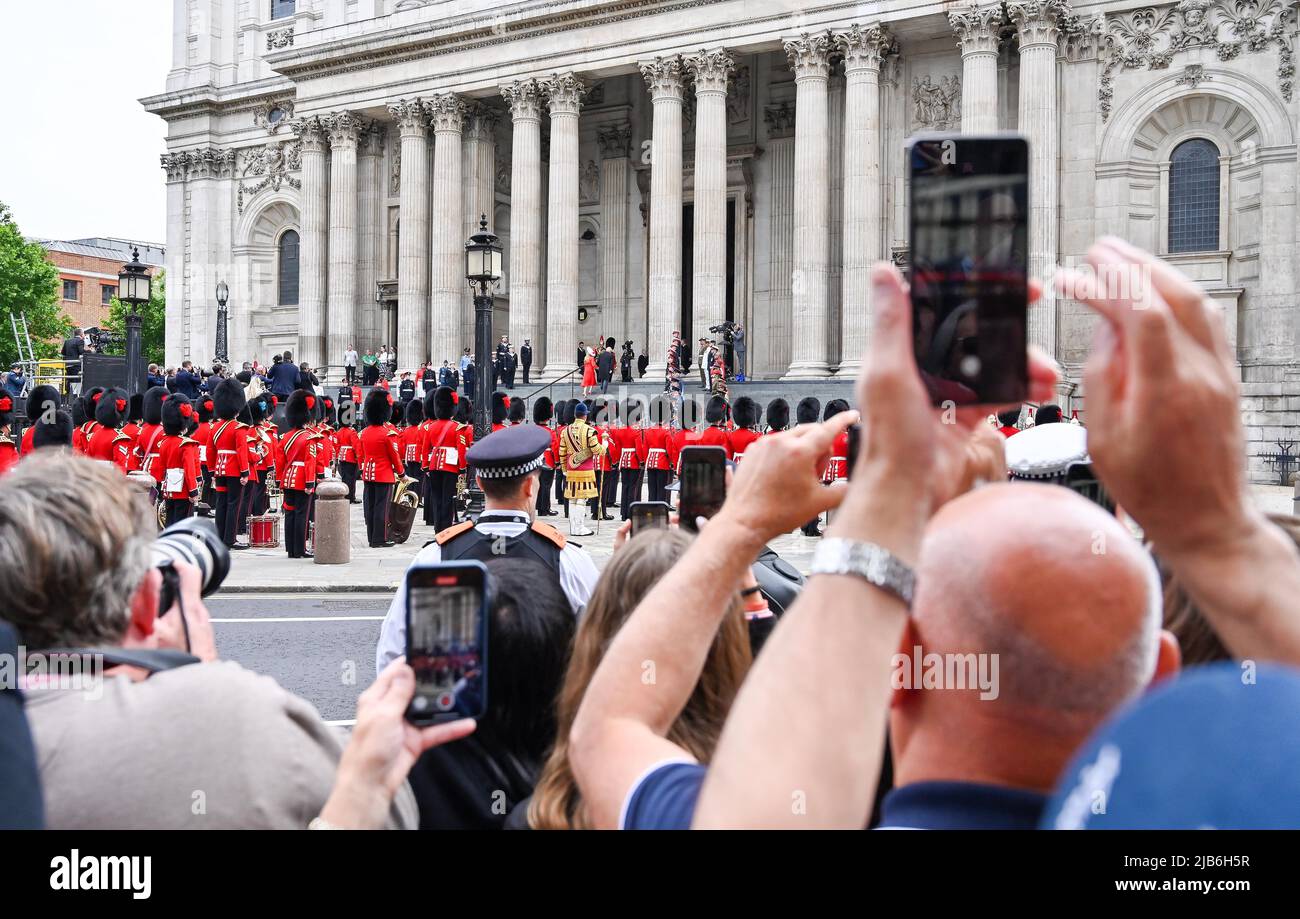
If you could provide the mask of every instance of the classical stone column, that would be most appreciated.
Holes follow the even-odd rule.
[[[325,118],[332,153],[331,157],[327,347],[321,366],[329,366],[329,381],[341,379],[343,355],[349,344],[355,344],[357,336],[356,270],[358,255],[358,175],[358,138],[364,126],[359,117],[349,112],[342,112]]]
[[[443,93],[426,103],[435,135],[433,191],[435,211],[432,224],[431,289],[432,324],[431,355],[437,365],[443,360],[455,361],[466,346],[474,348],[472,327],[463,327],[463,304],[470,296],[464,273],[464,247],[467,239],[463,238],[462,157],[461,145],[465,104],[456,94]]]
[[[162,154],[161,164],[166,173],[167,227],[166,271],[168,277],[174,280],[166,286],[165,361],[168,366],[177,367],[186,359],[189,344],[184,337],[185,253],[185,189],[191,155],[186,152]]]
[[[881,168],[880,67],[883,59],[897,50],[891,34],[882,26],[855,27],[835,35],[835,43],[844,57],[845,76],[844,185],[843,193],[842,356],[838,376],[857,377],[870,338],[871,312],[870,266],[883,258]]]
[[[327,256],[329,213],[328,167],[327,160],[328,140],[325,128],[319,118],[311,117],[295,123],[294,128],[300,142],[302,187],[301,192],[302,207],[301,218],[299,337],[296,358],[300,362],[306,361],[314,367],[324,364],[327,281],[328,271]]]
[[[602,226],[600,241],[602,317],[608,334],[616,339],[620,354],[622,343],[628,336],[627,307],[628,179],[630,168],[631,125],[624,123],[603,128],[596,134],[601,156],[601,182],[600,203]]]
[[[998,130],[998,60],[999,32],[1002,22],[1002,11],[1000,5],[981,7],[973,1],[965,8],[948,14],[949,21],[958,39],[957,43],[962,53],[961,131],[965,133],[989,133]]]
[[[688,340],[695,343],[700,337],[712,337],[708,330],[725,320],[727,267],[726,262],[727,123],[726,99],[729,76],[735,66],[734,60],[725,49],[702,50],[686,58],[685,64],[693,76],[696,101],[695,134],[693,281],[693,327]]]
[[[400,101],[387,106],[399,125],[401,141],[401,167],[399,183],[400,225],[398,248],[398,341],[395,345],[401,365],[420,364],[429,359],[430,278],[429,273],[429,198],[427,185],[429,141],[428,134],[429,120],[424,103],[417,99]],[[438,356],[438,362],[445,358],[450,360],[452,355]],[[386,338],[386,330],[380,330],[379,338]]]
[[[358,258],[356,268],[357,336],[352,342],[360,354],[388,342],[379,340],[379,307],[375,301],[380,235],[381,234],[379,216],[383,185],[384,128],[372,122],[362,134],[359,143],[358,194]]]
[[[813,379],[828,376],[828,225],[829,221],[828,86],[832,46],[830,33],[805,34],[783,44],[796,78],[795,197],[792,361],[785,379]]]
[[[585,86],[571,73],[555,74],[543,82],[542,88],[549,101],[551,130],[548,220],[546,314],[546,361],[541,373],[551,380],[569,372],[575,366],[578,287],[578,221],[579,197],[578,115]]]
[[[486,216],[489,230],[493,228],[495,212],[495,138],[496,112],[481,101],[466,101],[462,150],[463,214],[462,245],[479,230],[481,217]],[[473,296],[464,296],[462,300],[461,328],[468,337],[472,337],[475,322]]]
[[[767,128],[767,142],[764,154],[768,164],[769,185],[767,192],[768,215],[769,276],[767,284],[769,295],[768,320],[761,335],[753,328],[749,333],[750,371],[780,372],[788,368],[791,359],[792,317],[792,285],[794,273],[795,151],[795,106],[789,100],[775,101],[764,109],[764,118]],[[767,356],[761,364],[758,358],[760,346]],[[766,338],[765,346],[759,343],[759,338]]]
[[[1069,6],[1060,0],[1028,0],[1007,4],[1008,13],[1018,29],[1020,64],[1018,128],[1028,138],[1030,149],[1030,221],[1029,234],[1030,276],[1044,281],[1044,296],[1029,312],[1029,340],[1054,356],[1056,351],[1055,299],[1051,294],[1051,275],[1055,267],[1057,252],[1057,229],[1056,216],[1058,196],[1057,158],[1058,154],[1057,55],[1061,20],[1070,13]]]
[[[510,249],[509,258],[510,338],[517,351],[526,339],[532,342],[539,373],[545,357],[541,349],[541,287],[542,271],[541,248],[541,150],[540,133],[543,99],[537,80],[527,79],[502,88],[502,94],[510,106],[513,127],[510,194]]]
[[[649,361],[647,376],[660,376],[666,371],[667,353],[673,329],[680,323],[682,274],[682,110],[683,90],[682,59],[671,55],[639,66],[649,87],[653,106],[651,161],[651,187],[648,328],[647,341]]]

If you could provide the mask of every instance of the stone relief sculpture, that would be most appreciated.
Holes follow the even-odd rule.
[[[599,200],[600,177],[600,168],[594,160],[588,160],[581,174],[579,184],[580,200],[584,203],[595,203]]]
[[[932,129],[942,129],[958,126],[960,122],[960,79],[955,76],[943,76],[937,84],[933,82],[929,74],[913,80],[912,98],[913,102],[913,122],[917,125]]]

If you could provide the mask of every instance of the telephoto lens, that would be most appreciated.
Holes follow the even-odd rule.
[[[154,542],[152,549],[154,567],[168,569],[177,561],[189,564],[200,570],[201,595],[206,597],[218,590],[229,572],[231,559],[228,548],[224,545],[212,519],[192,517],[176,523],[164,530]],[[174,590],[165,576],[160,594],[159,613],[164,614],[175,602]]]

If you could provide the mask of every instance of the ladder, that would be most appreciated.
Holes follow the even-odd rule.
[[[34,384],[34,379],[38,369],[38,365],[31,341],[25,312],[17,313],[10,312],[11,329],[18,351],[18,363],[23,367],[27,380],[26,386],[29,391]]]

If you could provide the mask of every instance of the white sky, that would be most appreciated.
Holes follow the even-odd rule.
[[[171,60],[171,1],[167,0],[41,0],[37,2],[4,2],[0,35],[0,115],[8,136],[0,144],[0,200],[8,205],[26,236],[64,239],[109,235],[165,244],[165,177],[158,160],[165,149],[165,123],[142,109],[137,99],[163,92]]]

